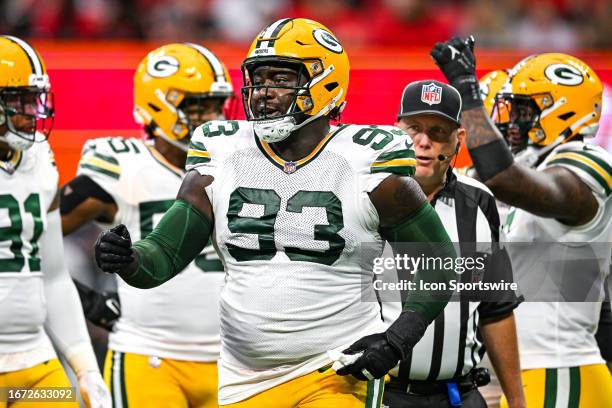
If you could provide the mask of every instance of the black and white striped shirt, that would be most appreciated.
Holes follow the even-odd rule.
[[[445,309],[428,328],[424,336],[414,349],[409,359],[401,362],[398,371],[391,372],[399,381],[418,380],[444,380],[459,377],[466,374],[480,362],[485,352],[485,348],[478,327],[480,319],[508,315],[519,303],[518,299],[507,302],[477,302],[465,300],[449,302]],[[494,197],[487,187],[475,180],[449,170],[446,184],[431,202],[442,221],[452,241],[461,243],[461,256],[473,256],[474,245],[464,245],[469,243],[499,242],[500,221]],[[393,322],[401,310],[401,302],[383,303],[383,320]],[[460,279],[472,279],[466,273]]]

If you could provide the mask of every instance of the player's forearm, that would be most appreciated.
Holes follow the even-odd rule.
[[[177,200],[150,234],[144,239],[135,243],[133,247],[137,254],[139,269],[131,275],[121,277],[130,285],[141,288],[149,288],[158,286],[180,273],[203,249],[207,244],[212,228],[209,220],[190,204],[182,200]]]
[[[62,218],[62,230],[64,235],[68,235],[88,222],[99,220],[109,223],[113,221],[118,211],[118,207],[111,195],[89,177],[85,175],[79,175],[62,187],[61,191],[60,206],[60,210]]]
[[[64,262],[60,223],[59,210],[55,209],[48,214],[48,221],[47,228],[40,241],[40,253],[44,284],[45,296],[47,303],[47,316],[45,322],[45,329],[55,345],[67,359],[73,369],[78,373],[99,370],[92,350],[78,294],[65,266]]]
[[[517,342],[515,322],[513,312],[509,315],[499,320],[481,323],[480,328],[488,354],[500,382],[503,391],[511,408],[525,407],[525,402],[522,384]]]
[[[444,260],[456,257],[456,252],[448,235],[437,214],[431,205],[426,202],[405,221],[391,228],[386,228],[381,231],[382,236],[396,248],[400,245],[406,243],[418,243],[426,246],[427,257],[440,258]],[[430,323],[444,308],[453,292],[449,290],[441,290],[434,293],[422,288],[433,287],[449,288],[449,283],[456,276],[453,269],[443,267],[447,262],[430,262],[415,275],[416,289],[410,291],[404,306],[404,310],[414,311],[425,317]]]

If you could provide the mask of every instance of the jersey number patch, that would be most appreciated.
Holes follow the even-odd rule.
[[[230,196],[229,207],[227,216],[229,229],[232,233],[241,234],[256,234],[260,249],[250,249],[227,243],[228,252],[238,261],[269,260],[275,256],[277,251],[275,241],[275,224],[281,203],[281,198],[274,190],[239,187]],[[345,240],[337,233],[344,227],[341,202],[336,195],[331,192],[300,190],[287,201],[286,211],[292,213],[302,213],[303,209],[308,207],[325,208],[328,224],[314,224],[314,240],[329,242],[329,249],[324,251],[315,251],[289,246],[284,248],[286,255],[293,261],[304,261],[332,265],[340,256],[345,246]],[[252,217],[244,217],[239,215],[245,204],[254,204],[263,206],[263,214],[260,218]]]
[[[0,196],[0,210],[4,210],[8,212],[9,225],[0,228],[0,241],[10,241],[10,250],[13,254],[13,258],[8,258],[0,259],[0,272],[20,272],[25,264],[25,259],[22,252],[23,244],[22,236],[23,228],[23,219],[25,215],[21,213],[19,203],[13,195],[9,194],[4,194]],[[40,262],[40,258],[37,256],[39,247],[38,240],[43,231],[43,222],[41,216],[41,210],[39,194],[33,193],[28,196],[23,205],[25,212],[31,215],[33,219],[33,232],[30,241],[31,250],[28,260],[28,265],[31,272],[41,271]]]

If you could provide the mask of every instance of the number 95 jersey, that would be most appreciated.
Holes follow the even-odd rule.
[[[162,358],[192,361],[214,361],[218,359],[220,343],[219,337],[218,300],[223,280],[223,268],[211,246],[174,279],[156,288],[144,290],[127,285],[123,280],[118,279],[118,291],[122,307],[121,317],[109,337],[109,347],[115,351],[156,356]],[[170,163],[149,143],[133,138],[110,137],[89,140],[84,146],[78,172],[89,177],[112,196],[118,208],[113,224],[123,223],[127,226],[133,241],[144,238],[154,227],[174,201],[180,186],[184,172]]]
[[[364,335],[384,330],[377,301],[363,301],[371,287],[372,272],[363,270],[361,243],[378,243],[382,252],[382,243],[378,231],[378,215],[367,194],[390,174],[413,175],[416,163],[410,141],[402,131],[394,127],[345,125],[333,128],[308,156],[294,162],[283,160],[273,147],[255,136],[251,121],[214,121],[199,127],[192,136],[186,168],[215,178],[206,191],[214,210],[214,242],[226,268],[226,283],[222,291],[220,305],[222,344],[220,367],[220,402],[230,402],[315,370],[326,363],[325,351],[347,345]]]

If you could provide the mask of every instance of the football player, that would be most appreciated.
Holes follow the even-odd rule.
[[[556,242],[568,249],[599,242],[606,253],[601,256],[605,263],[597,273],[604,277],[609,272],[612,232],[612,157],[603,149],[583,141],[596,133],[601,113],[602,84],[594,71],[582,61],[569,55],[554,53],[534,55],[523,60],[510,71],[509,79],[497,95],[492,115],[495,125],[489,119],[479,95],[473,50],[473,39],[463,40],[457,38],[436,45],[430,53],[450,82],[461,91],[464,103],[463,122],[467,130],[467,144],[479,176],[500,200],[515,207],[508,215],[504,228],[508,241],[533,243],[534,252],[524,251],[522,259],[514,258],[514,266],[519,270],[534,259],[556,254],[542,254],[543,244]],[[528,302],[517,309],[517,325],[527,406],[612,406],[612,379],[602,359],[594,337],[602,303],[598,302]],[[584,277],[588,265],[583,262],[577,272]],[[603,283],[595,292],[603,299]],[[514,160],[513,154],[521,158],[520,162]]]
[[[83,149],[77,176],[64,187],[61,199],[62,223],[66,234],[89,222],[96,221],[108,224],[125,223],[137,238],[146,237],[167,209],[172,206],[183,178],[189,140],[196,127],[210,120],[223,118],[223,111],[233,99],[233,89],[226,66],[209,50],[197,44],[183,43],[165,45],[150,52],[139,65],[134,76],[134,115],[147,134],[148,140],[133,138],[111,137],[88,140]],[[218,299],[223,279],[223,268],[212,247],[207,247],[194,261],[186,264],[175,280],[150,291],[143,291],[118,281],[121,315],[110,334],[105,369],[105,379],[110,388],[115,403],[138,407],[162,405],[201,407],[217,407],[217,360],[219,356],[219,334]]]
[[[26,41],[10,36],[0,36],[0,225],[0,368],[0,389],[70,387],[70,383],[56,355],[51,341],[64,356],[76,374],[83,399],[92,407],[111,407],[110,396],[102,379],[87,331],[77,292],[64,265],[58,193],[58,174],[47,139],[53,120],[53,98],[45,65],[39,54]],[[76,399],[57,402],[55,406],[77,407]],[[7,407],[7,400],[0,400],[0,407]]]
[[[248,121],[213,121],[198,128],[192,138],[187,160],[187,173],[176,200],[152,233],[133,245],[124,225],[101,234],[96,245],[96,259],[102,270],[119,274],[128,284],[143,288],[156,287],[174,276],[200,252],[212,235],[227,272],[220,303],[222,346],[219,367],[219,404],[235,407],[349,407],[380,406],[383,376],[414,346],[432,320],[444,308],[450,294],[443,290],[438,298],[417,291],[408,300],[400,317],[385,331],[372,284],[373,272],[359,266],[372,264],[372,258],[381,252],[385,241],[422,241],[430,244],[437,255],[452,257],[456,254],[440,221],[414,179],[415,158],[409,138],[399,128],[383,126],[329,125],[344,108],[348,88],[349,62],[343,46],[327,28],[312,20],[283,18],[264,28],[254,40],[242,67],[245,85],[241,92]],[[455,273],[441,268],[420,271],[416,279],[444,284]],[[322,369],[331,363],[327,350],[342,367],[336,376],[333,369]],[[365,242],[371,243],[371,251],[360,245]]]

